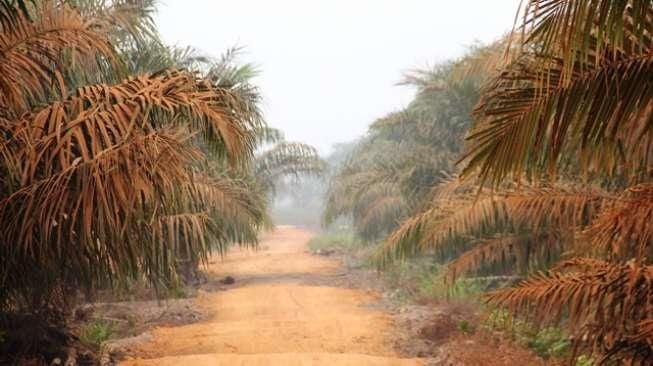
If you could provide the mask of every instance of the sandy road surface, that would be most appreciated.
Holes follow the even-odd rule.
[[[142,365],[378,365],[420,365],[419,360],[399,359],[387,341],[392,330],[389,316],[383,312],[364,306],[375,299],[376,294],[355,290],[328,286],[330,276],[338,276],[341,269],[336,260],[310,255],[305,246],[311,234],[293,227],[278,227],[276,231],[263,239],[260,250],[256,252],[235,250],[223,261],[216,259],[210,268],[211,276],[217,279],[228,274],[237,280],[227,291],[202,292],[197,300],[209,315],[208,320],[190,325],[155,329],[152,341],[137,347],[139,358],[125,361],[121,365],[133,366]]]

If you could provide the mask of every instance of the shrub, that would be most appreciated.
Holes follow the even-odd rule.
[[[334,231],[332,232],[328,232],[317,236],[313,238],[308,242],[308,246],[311,251],[315,252],[319,250],[348,250],[362,247],[364,244],[352,231]]]
[[[80,330],[79,338],[81,342],[89,346],[99,348],[103,342],[109,339],[114,335],[115,331],[115,326],[112,322],[103,320],[96,320],[87,324]]]

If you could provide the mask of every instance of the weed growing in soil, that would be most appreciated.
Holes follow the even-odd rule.
[[[332,231],[312,238],[308,243],[308,247],[312,252],[316,252],[319,250],[336,250],[345,251],[363,247],[365,244],[351,231]]]
[[[545,359],[563,359],[569,357],[571,350],[571,341],[568,336],[561,328],[555,327],[549,327],[539,328],[525,321],[513,317],[511,313],[506,310],[500,309],[495,309],[489,313],[486,319],[482,322],[482,326],[493,331],[498,331],[506,335],[511,339],[529,348],[541,357]],[[575,365],[586,366],[592,366],[595,364],[592,358],[585,355],[577,356]]]
[[[114,334],[116,329],[114,324],[112,322],[103,320],[95,320],[85,325],[81,330],[79,336],[80,341],[86,345],[98,348],[100,347],[102,343],[111,338]]]
[[[169,298],[178,299],[186,298],[187,296],[186,292],[182,286],[175,286],[168,289],[167,297]]]
[[[458,329],[463,333],[469,335],[474,333],[475,331],[474,326],[467,320],[461,320],[459,321],[458,322]]]

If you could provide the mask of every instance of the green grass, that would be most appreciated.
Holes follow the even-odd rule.
[[[397,290],[395,298],[402,302],[413,302],[417,300],[440,300],[445,299],[468,300],[477,298],[486,288],[484,284],[472,279],[462,279],[453,284],[446,284],[441,274],[442,266],[435,263],[433,258],[424,257],[420,258],[413,258],[407,261],[398,261],[383,268],[382,275],[388,286]],[[315,237],[308,242],[309,249],[313,252],[335,250],[344,253],[349,257],[354,259],[350,265],[357,268],[362,267],[375,268],[372,258],[377,249],[374,244],[363,241],[351,230],[339,230],[324,233]]]
[[[440,300],[444,299],[455,300],[475,300],[483,293],[485,289],[481,281],[473,279],[461,279],[452,284],[446,283],[438,267],[434,272],[423,276],[420,279],[417,297],[424,299]]]
[[[308,243],[309,249],[313,252],[320,250],[333,250],[346,251],[356,249],[365,246],[365,243],[359,239],[357,237],[353,232],[347,231],[336,231],[334,232],[328,232],[317,236],[311,239]]]
[[[81,342],[89,346],[99,348],[102,344],[104,342],[112,337],[115,333],[115,326],[112,322],[103,320],[95,320],[85,325],[80,331],[79,338]]]
[[[467,320],[462,320],[458,321],[458,329],[463,333],[469,335],[469,334],[473,334],[475,331],[474,326]]]
[[[395,299],[401,302],[411,303],[427,300],[452,300],[468,302],[476,302],[484,292],[497,286],[497,277],[460,278],[454,283],[445,283],[442,273],[443,266],[436,263],[435,259],[427,256],[393,263],[383,268],[382,275],[384,280],[389,287],[395,289]],[[505,310],[494,310],[478,327],[466,320],[461,320],[457,325],[461,333],[472,334],[480,327],[503,333],[514,341],[530,349],[544,359],[569,359],[572,345],[568,335],[561,328],[553,327],[538,328],[529,323],[513,317],[511,313]],[[311,251],[326,250],[337,250],[354,257],[366,256],[370,257],[375,251],[375,246],[362,241],[351,231],[327,232],[310,240],[308,244]],[[592,366],[596,364],[592,358],[581,354],[575,361],[575,366]],[[374,267],[369,259],[362,258],[361,262]]]
[[[167,289],[167,298],[178,299],[182,299],[188,297],[186,292],[184,289],[181,285],[176,285]]]
[[[402,262],[397,262],[389,265],[383,269],[383,275],[385,280],[389,286],[398,290],[397,298],[401,301],[412,302],[416,301],[445,300],[475,300],[486,288],[482,281],[471,279],[462,279],[453,284],[446,283],[442,275],[442,266],[436,263],[432,258],[425,257],[423,258],[414,258],[408,261]]]
[[[488,329],[501,332],[507,335],[515,341],[527,347],[544,359],[565,359],[569,357],[572,345],[568,335],[561,328],[555,327],[546,327],[540,328],[522,320],[513,317],[509,311],[501,309],[496,309],[491,312],[482,324],[482,326]],[[581,355],[576,358],[575,366],[593,366],[595,363],[592,358],[585,355]]]

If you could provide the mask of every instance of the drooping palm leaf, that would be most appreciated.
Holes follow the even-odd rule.
[[[593,260],[587,261],[575,260],[566,264],[567,271],[543,273],[523,282],[516,287],[494,291],[487,296],[487,300],[491,303],[509,308],[539,320],[558,321],[564,317],[576,335],[578,342],[587,343],[592,350],[608,358],[618,353],[622,360],[630,360],[639,362],[650,360],[653,355],[653,351],[646,342],[640,343],[632,342],[632,338],[639,334],[637,324],[652,319],[653,289],[653,267],[633,264],[615,264]]]
[[[587,230],[586,234],[594,247],[611,254],[614,258],[625,260],[635,258],[639,261],[650,260],[653,250],[653,210],[653,184],[645,183],[627,189],[619,198],[603,209]]]
[[[3,91],[0,101],[0,105],[13,111],[15,116],[30,109],[28,104],[30,100],[47,101],[49,91],[55,91],[66,97],[68,90],[62,79],[61,65],[64,61],[64,51],[69,62],[74,63],[80,60],[102,56],[111,61],[115,59],[112,47],[103,35],[98,33],[76,12],[64,6],[59,8],[48,1],[39,6],[38,17],[33,21],[21,12],[16,15],[12,26],[1,29],[0,46],[0,87]]]

